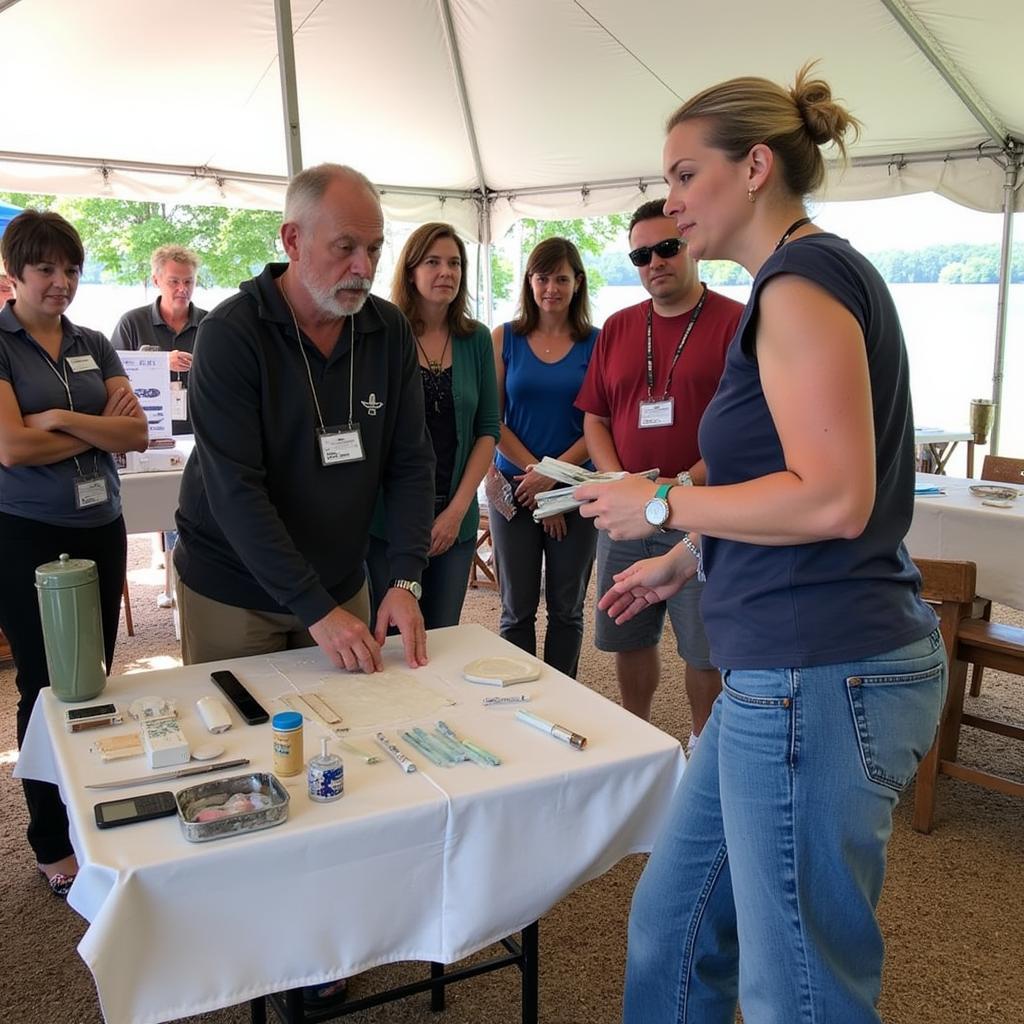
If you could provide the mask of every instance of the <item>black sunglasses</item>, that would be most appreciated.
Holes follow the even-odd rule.
[[[647,266],[651,261],[654,254],[663,259],[668,259],[678,255],[684,243],[681,238],[676,237],[663,240],[652,246],[642,246],[629,252],[629,258],[632,264],[638,267]]]

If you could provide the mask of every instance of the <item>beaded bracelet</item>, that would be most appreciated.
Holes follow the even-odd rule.
[[[684,532],[681,539],[681,543],[688,550],[695,560],[697,564],[697,577],[699,581],[704,581],[705,577],[703,567],[703,561],[702,550],[696,545],[687,532]]]

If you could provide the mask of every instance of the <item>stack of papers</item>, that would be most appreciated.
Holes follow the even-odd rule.
[[[587,470],[577,465],[548,457],[544,457],[534,468],[539,473],[569,486],[538,493],[536,498],[537,506],[533,513],[533,519],[538,522],[549,517],[579,508],[582,502],[572,497],[575,488],[585,483],[594,482],[602,483],[614,481],[629,475],[626,471],[608,472],[607,473]],[[640,474],[652,480],[659,476],[659,469],[652,469]]]

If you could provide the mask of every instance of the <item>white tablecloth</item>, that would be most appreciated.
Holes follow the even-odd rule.
[[[982,481],[929,474],[917,474],[917,486],[935,486],[946,493],[937,495],[922,495],[915,498],[914,518],[905,542],[912,556],[974,561],[977,566],[977,588],[979,595],[1018,609],[1024,609],[1024,492],[1018,497],[1010,508],[999,508],[983,505],[982,499],[969,493],[969,487]]]
[[[179,469],[170,471],[127,473],[120,474],[120,484],[123,512],[127,533],[147,533],[176,530],[175,517],[183,471]],[[194,447],[194,441],[191,435],[179,435],[175,440],[177,446],[188,456]]]
[[[353,974],[376,965],[403,960],[453,962],[540,918],[554,903],[631,852],[649,850],[685,764],[677,741],[547,666],[539,681],[503,690],[462,682],[459,670],[469,659],[489,654],[524,655],[480,626],[464,626],[429,633],[430,665],[417,672],[459,702],[442,714],[448,724],[502,757],[506,763],[490,770],[468,764],[438,769],[406,747],[420,771],[406,776],[387,758],[371,766],[344,752],[346,783],[344,798],[327,806],[308,801],[303,776],[283,780],[293,798],[288,822],[268,831],[201,844],[186,843],[174,817],[100,832],[93,823],[93,803],[127,794],[182,788],[205,777],[119,790],[84,790],[84,783],[146,774],[145,762],[135,759],[105,765],[87,751],[97,733],[68,734],[63,727],[63,706],[45,689],[34,710],[16,774],[58,782],[68,808],[80,871],[68,902],[91,923],[78,949],[94,975],[104,1014],[111,1023],[165,1021],[237,1003],[261,994]],[[193,746],[209,738],[194,708],[197,697],[215,692],[205,665],[112,678],[102,698],[124,706],[141,695],[176,696],[184,730]],[[575,750],[513,719],[515,708],[484,709],[483,696],[530,692],[529,708],[588,737],[587,749]],[[245,727],[232,709],[235,726],[221,736],[228,756],[249,756],[252,770],[271,770],[271,726]],[[281,709],[272,699],[289,688],[266,657],[226,662],[271,712]],[[271,656],[283,669],[318,658],[325,674],[334,672],[316,649]],[[306,722],[306,756],[318,752],[323,726]],[[386,668],[404,667],[396,639],[386,648]],[[372,740],[354,734],[360,745],[372,749]]]

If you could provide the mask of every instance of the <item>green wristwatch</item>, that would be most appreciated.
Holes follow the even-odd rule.
[[[666,483],[659,486],[654,496],[645,504],[644,513],[646,521],[652,526],[663,532],[667,529],[666,525],[670,517],[671,511],[667,498],[669,491],[677,485],[673,483]]]

